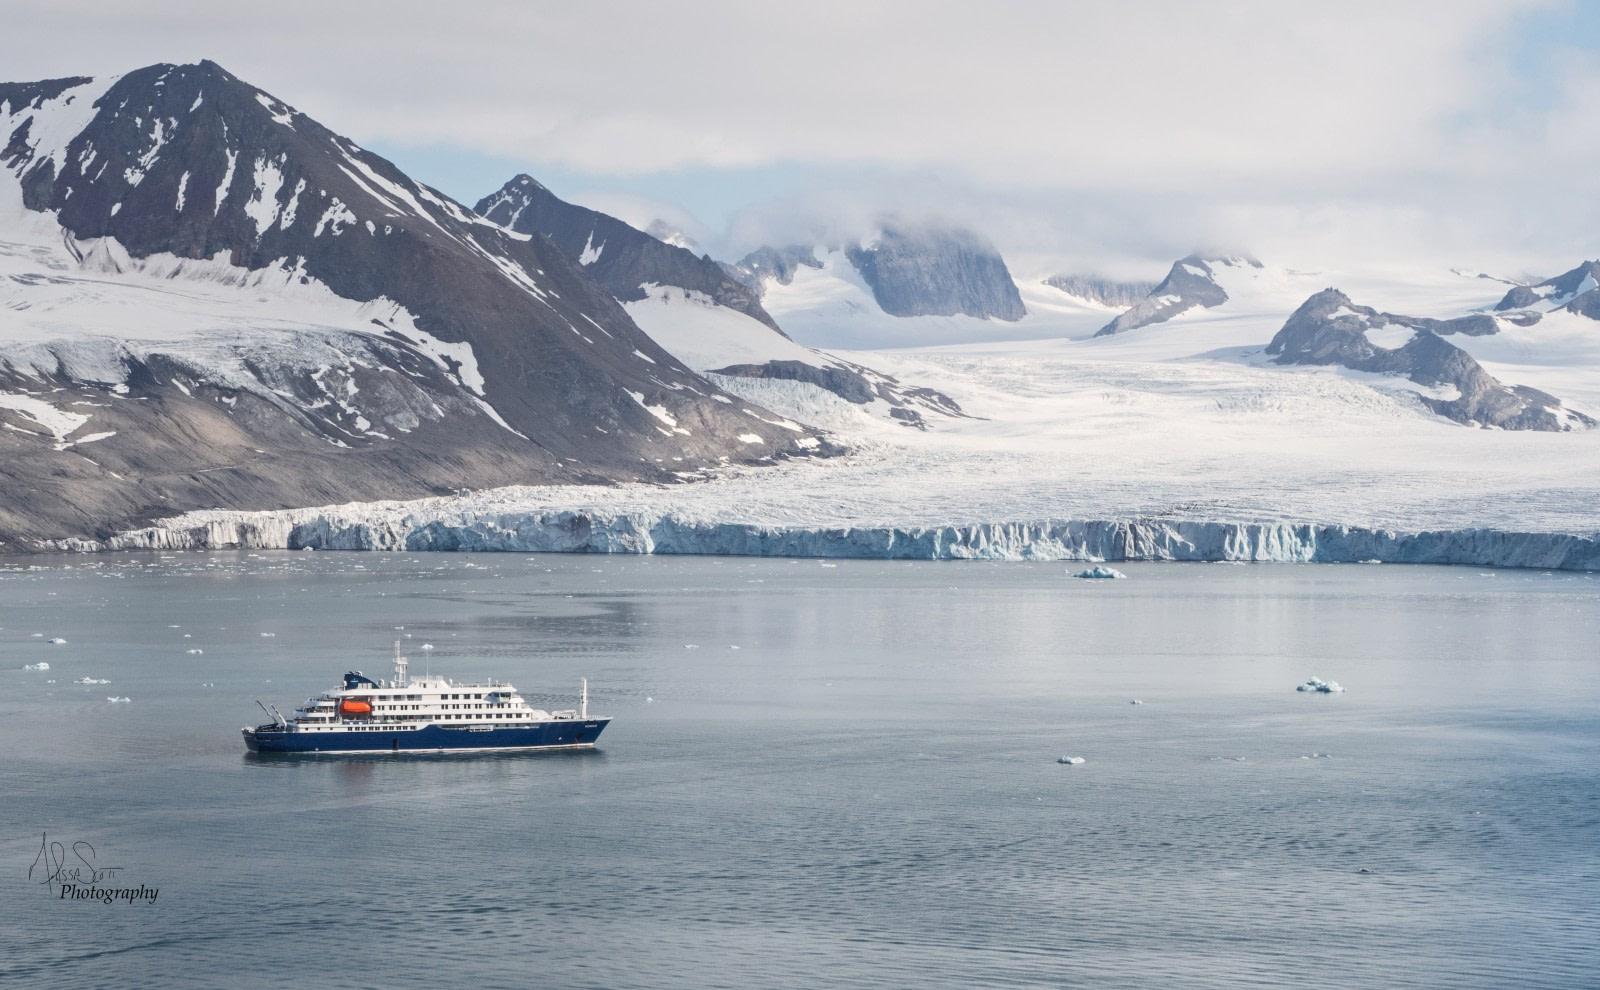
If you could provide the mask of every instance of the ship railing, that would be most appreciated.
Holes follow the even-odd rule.
[[[551,712],[551,718],[561,720],[575,720],[578,716],[577,710],[563,710]]]

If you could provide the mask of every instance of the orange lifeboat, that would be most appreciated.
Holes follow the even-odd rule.
[[[344,716],[366,716],[372,713],[372,705],[367,701],[359,699],[348,698],[341,701],[339,707],[340,714]]]

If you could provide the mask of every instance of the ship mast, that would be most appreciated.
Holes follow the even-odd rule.
[[[587,720],[587,705],[588,701],[587,686],[587,678],[582,678],[581,701],[580,719]]]
[[[394,664],[394,687],[408,687],[408,661],[400,652],[400,641],[396,640],[394,646],[395,651]]]

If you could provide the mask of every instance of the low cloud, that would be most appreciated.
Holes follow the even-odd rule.
[[[450,147],[602,177],[702,169],[815,168],[820,180],[736,215],[717,242],[733,250],[759,234],[843,226],[886,208],[970,220],[1003,245],[1073,258],[1155,258],[1226,240],[1266,253],[1421,257],[1540,266],[1592,252],[1589,177],[1600,143],[1600,69],[1591,50],[1526,47],[1526,22],[1568,6],[1536,0],[1464,0],[1399,4],[1361,0],[1314,7],[1260,2],[1095,4],[814,1],[805,5],[479,2],[453,4],[444,23],[435,4],[281,2],[267,14],[231,15],[214,4],[180,0],[152,9],[68,0],[10,18],[0,53],[17,79],[121,71],[154,61],[214,60],[360,141],[394,147]]]

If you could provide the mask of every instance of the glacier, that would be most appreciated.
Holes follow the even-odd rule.
[[[1199,561],[1444,564],[1600,571],[1600,535],[1501,531],[1487,528],[1405,532],[1339,525],[1142,518],[1095,520],[1048,520],[933,526],[818,527],[703,520],[672,513],[568,510],[532,512],[421,511],[370,505],[258,512],[202,511],[100,540],[54,540],[51,549],[86,552],[109,550],[232,550],[243,549],[601,553],[720,555],[917,560]]]

